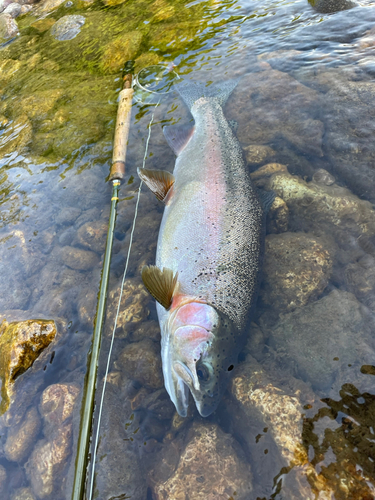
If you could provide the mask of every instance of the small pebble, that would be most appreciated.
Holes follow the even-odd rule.
[[[20,16],[21,15],[25,14],[31,11],[29,10],[32,10],[32,5],[25,4],[21,6]]]
[[[327,186],[331,185],[335,183],[335,179],[329,172],[324,169],[318,169],[313,175],[312,180],[318,184]]]
[[[13,2],[6,7],[4,11],[4,14],[8,14],[13,18],[14,18],[18,17],[21,12],[21,5],[17,3]]]

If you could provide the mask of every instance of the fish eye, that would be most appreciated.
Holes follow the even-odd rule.
[[[229,366],[227,370],[230,371],[232,371],[234,369],[234,365],[233,364]]]
[[[203,364],[199,364],[201,365],[197,366],[197,375],[199,380],[203,382],[207,382],[210,376],[208,368]]]

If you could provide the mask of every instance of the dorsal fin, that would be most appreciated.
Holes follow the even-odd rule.
[[[142,269],[142,279],[145,286],[151,295],[167,310],[169,309],[172,303],[173,295],[177,284],[178,272],[173,277],[173,270],[164,267],[162,272],[157,266],[144,266]]]
[[[138,168],[138,174],[139,176],[160,201],[164,201],[169,191],[173,185],[175,181],[175,179],[173,175],[166,171],[158,170],[153,170],[141,168]]]
[[[163,131],[165,137],[169,145],[176,155],[177,156],[181,153],[188,143],[194,132],[196,126],[188,125],[184,125],[180,126],[174,125],[164,126]]]

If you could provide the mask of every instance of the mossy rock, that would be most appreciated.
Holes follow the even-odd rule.
[[[19,154],[31,140],[32,134],[32,129],[31,124],[29,120],[26,115],[21,115],[19,118],[9,123],[0,137],[0,159],[5,155],[17,151]]]
[[[53,109],[56,103],[61,97],[63,94],[63,89],[51,89],[43,91],[34,91],[32,94],[19,99],[13,108],[13,112],[15,116],[24,115],[31,119],[36,119],[40,120],[47,115],[49,111]]]
[[[80,148],[89,146],[97,142],[106,134],[108,122],[116,117],[116,88],[112,77],[97,77],[87,78],[87,74],[77,73],[58,78],[59,84],[64,83],[64,96],[60,99],[58,107],[39,124],[33,138],[32,150],[39,155],[57,158],[65,157]]]
[[[0,326],[0,378],[2,382],[1,392],[2,400],[0,404],[0,415],[2,415],[8,408],[13,395],[13,384],[16,379],[30,368],[42,352],[54,340],[56,333],[56,327],[54,321],[50,320],[31,320],[9,323],[4,319]]]
[[[100,67],[103,73],[116,73],[120,71],[126,61],[134,59],[135,56],[139,50],[143,36],[141,32],[137,31],[123,34],[105,46],[103,55],[101,60]]]
[[[126,63],[127,58],[131,59],[136,57],[140,44],[138,31],[134,31],[138,24],[138,19],[129,19],[125,24],[120,16],[106,12],[105,14],[101,11],[85,13],[85,23],[81,28],[80,33],[74,38],[70,40],[59,41],[54,38],[49,31],[40,35],[41,43],[40,45],[43,55],[57,62],[63,70],[73,71],[71,69],[82,70],[88,70],[92,72],[107,72],[108,67],[102,64],[102,56],[108,48],[108,44],[115,43],[115,47],[124,38],[129,40],[126,45],[125,51],[122,55],[122,64]],[[135,38],[135,44],[131,43],[130,35]]]

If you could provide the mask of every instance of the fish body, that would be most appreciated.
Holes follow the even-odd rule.
[[[249,315],[257,297],[264,242],[264,210],[256,190],[253,186],[243,160],[241,148],[224,116],[222,106],[234,86],[229,85],[209,91],[201,85],[197,84],[178,91],[189,106],[195,122],[194,129],[187,133],[184,140],[164,129],[166,137],[178,153],[173,174],[174,182],[164,200],[166,204],[158,238],[156,264],[160,270],[169,269],[176,278],[169,308],[157,303],[157,310],[161,331],[161,351],[165,386],[180,415],[186,416],[190,389],[201,416],[208,416],[216,409],[244,342]]]

